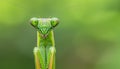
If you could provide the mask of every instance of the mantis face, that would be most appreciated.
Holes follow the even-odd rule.
[[[43,36],[47,36],[51,29],[52,30],[55,26],[56,28],[56,26],[58,23],[58,19],[56,18],[32,18],[30,21],[31,25],[39,31]]]

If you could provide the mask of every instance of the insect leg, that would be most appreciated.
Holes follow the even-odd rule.
[[[44,56],[45,58],[44,52],[45,50],[42,46],[41,48],[35,47],[34,50],[35,63],[35,65],[36,69],[45,69],[45,63]]]
[[[46,49],[48,49],[47,56],[47,67],[46,65],[47,69],[55,69],[55,47],[53,46],[50,47]]]

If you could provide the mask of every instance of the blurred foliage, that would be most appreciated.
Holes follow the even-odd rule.
[[[0,69],[34,69],[33,49],[36,44],[36,33],[35,29],[30,26],[29,23],[29,19],[32,17],[47,17],[54,16],[59,18],[60,22],[59,26],[55,28],[55,36],[57,53],[56,56],[56,69],[120,69],[120,0],[0,0]]]

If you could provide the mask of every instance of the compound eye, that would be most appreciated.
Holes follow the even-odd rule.
[[[51,24],[53,28],[57,26],[59,23],[59,19],[57,18],[51,18]]]
[[[38,18],[32,18],[30,19],[30,23],[33,27],[37,28],[38,22]]]

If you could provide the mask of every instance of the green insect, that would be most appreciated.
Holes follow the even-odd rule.
[[[35,63],[35,65],[36,69],[55,69],[55,51],[56,53],[55,45],[54,36],[53,29],[57,26],[59,22],[58,18],[32,18],[30,21],[31,25],[37,30],[37,47],[34,48]]]

